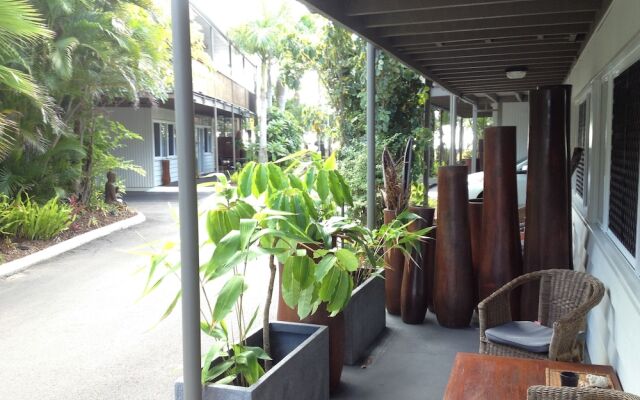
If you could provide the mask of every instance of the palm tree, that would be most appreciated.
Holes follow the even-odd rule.
[[[273,94],[272,67],[282,51],[283,40],[287,37],[287,18],[290,11],[284,2],[275,13],[267,9],[266,5],[263,1],[263,17],[245,24],[231,31],[230,35],[232,39],[244,52],[257,55],[261,61],[260,105],[258,109],[259,137],[259,162],[267,162],[267,113],[271,105]]]
[[[24,54],[25,49],[46,38],[50,38],[54,35],[47,27],[35,8],[25,0],[0,0],[0,89],[3,93],[2,99],[21,97],[29,100],[31,104],[39,109],[44,120],[58,127],[58,120],[53,102],[46,90],[37,84],[30,74],[30,66]],[[21,117],[23,110],[13,108],[0,100],[0,155],[0,159],[4,159],[14,146],[15,136],[20,133],[17,120]]]

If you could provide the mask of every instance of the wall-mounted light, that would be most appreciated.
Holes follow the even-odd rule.
[[[510,67],[505,70],[507,78],[510,79],[522,79],[526,76],[527,72],[527,67],[521,66],[512,66],[514,67]]]

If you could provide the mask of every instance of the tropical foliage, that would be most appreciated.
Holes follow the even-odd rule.
[[[285,157],[302,149],[303,134],[303,130],[298,121],[288,110],[282,111],[276,107],[272,107],[269,112],[268,119],[268,135],[269,139],[267,147],[269,160],[274,161]]]
[[[52,238],[59,233],[67,229],[73,220],[71,207],[58,203],[58,198],[54,197],[41,206],[27,198],[23,200],[19,198],[13,201],[9,200],[5,195],[0,198],[0,233],[31,240],[47,240]]]
[[[139,98],[165,99],[171,78],[170,67],[169,29],[155,19],[151,2],[146,0],[89,1],[85,0],[34,0],[29,3],[22,0],[0,0],[0,71],[1,109],[0,124],[1,142],[12,144],[0,148],[3,160],[0,164],[0,192],[10,196],[26,193],[38,201],[46,201],[54,195],[65,196],[76,193],[84,204],[95,198],[95,178],[104,174],[106,167],[134,167],[107,155],[123,136],[129,138],[134,134],[124,132],[122,127],[107,123],[100,115],[99,105],[137,104]]]

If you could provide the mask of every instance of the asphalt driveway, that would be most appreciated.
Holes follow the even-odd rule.
[[[178,286],[167,287],[148,297],[140,299],[145,279],[144,274],[137,272],[147,261],[147,257],[131,254],[130,249],[143,243],[177,238],[178,228],[171,215],[170,206],[177,214],[177,193],[129,193],[127,199],[128,203],[145,214],[147,219],[144,223],[94,241],[6,279],[0,279],[0,399],[24,400],[39,399],[127,399],[173,399],[173,381],[181,375],[182,363],[179,306],[174,314],[160,324],[155,326]]]

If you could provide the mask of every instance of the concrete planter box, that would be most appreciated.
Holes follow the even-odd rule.
[[[380,277],[370,277],[370,278],[354,290],[350,301],[344,311],[345,321],[345,346],[344,363],[348,365],[355,365],[362,359],[366,352],[384,330],[386,326],[385,297],[385,289],[384,280]]]
[[[329,400],[329,340],[328,329],[323,326],[282,322],[270,323],[272,355],[275,364],[258,382],[247,388],[228,385],[211,384],[203,387],[202,400],[285,400],[290,399]],[[262,342],[262,329],[248,338],[248,344],[252,346],[260,346]],[[175,400],[184,400],[183,383],[182,379],[175,384]]]

